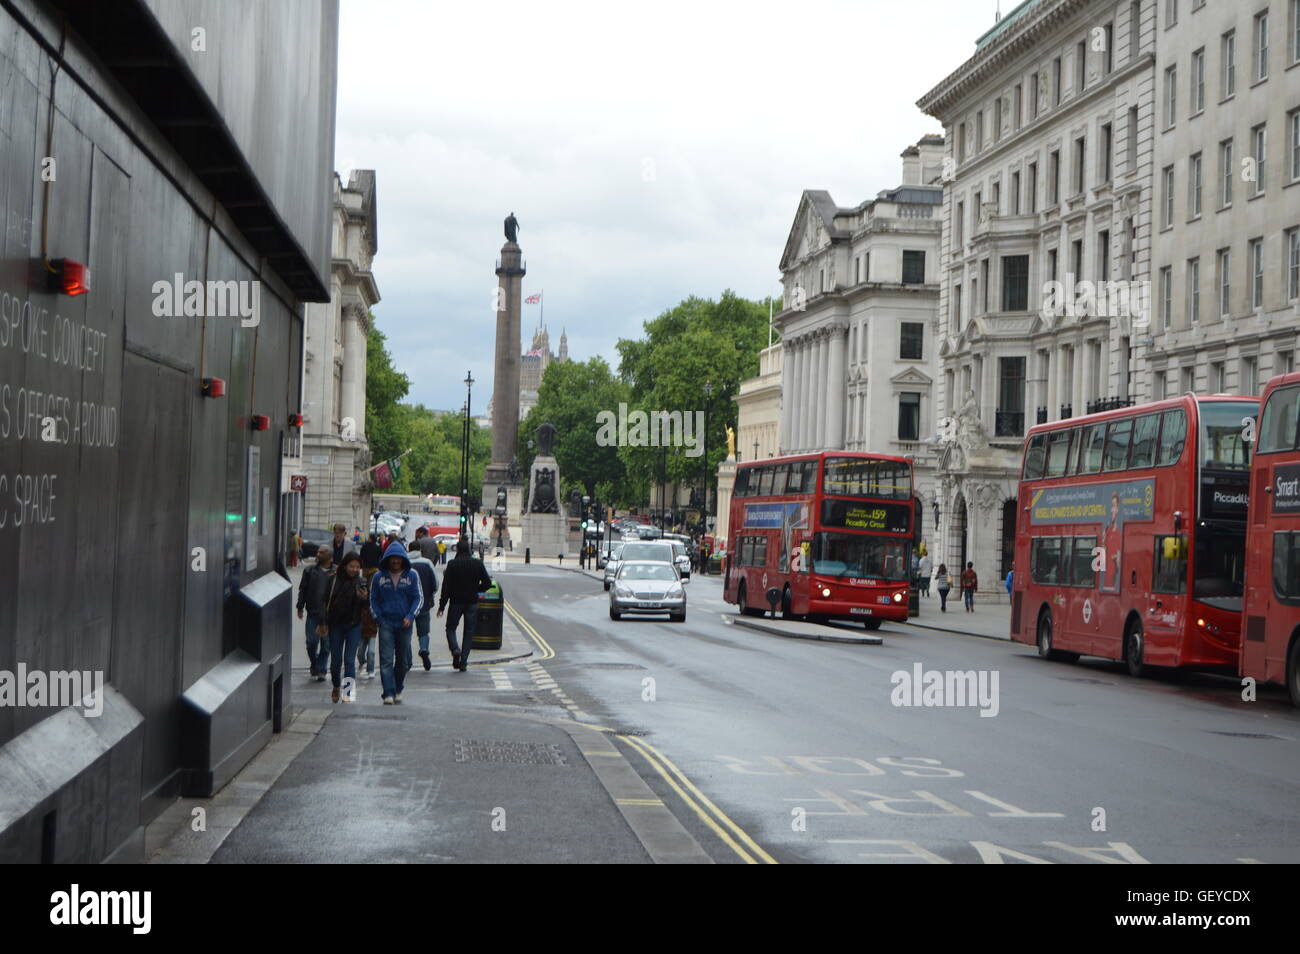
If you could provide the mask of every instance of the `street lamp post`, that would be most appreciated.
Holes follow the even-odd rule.
[[[461,489],[461,508],[462,526],[466,528],[472,538],[473,530],[472,522],[469,515],[468,502],[470,422],[470,413],[472,398],[472,386],[474,382],[471,371],[467,371],[467,376],[464,382],[467,388],[467,396],[462,431]]]
[[[709,472],[707,444],[708,424],[708,417],[713,390],[713,386],[710,379],[704,386],[705,399],[704,418],[704,432],[702,440],[702,457],[703,463],[700,508],[700,520],[702,532],[707,532],[708,500],[708,476]]]

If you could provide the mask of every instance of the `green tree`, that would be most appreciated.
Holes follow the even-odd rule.
[[[395,369],[386,347],[386,338],[378,328],[372,313],[369,319],[369,332],[367,341],[366,412],[365,430],[373,460],[377,462],[397,456],[408,448],[403,443],[402,429],[403,415],[398,403],[409,392],[410,380]]]

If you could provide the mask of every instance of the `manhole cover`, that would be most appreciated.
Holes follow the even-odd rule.
[[[646,667],[637,664],[619,663],[589,663],[582,668],[598,670],[645,670]]]
[[[549,743],[536,743],[505,741],[456,739],[455,744],[456,761],[461,762],[473,761],[524,764],[568,765],[567,761],[557,745]]]

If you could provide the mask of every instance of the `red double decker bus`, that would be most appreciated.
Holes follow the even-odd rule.
[[[1125,661],[1131,674],[1140,676],[1148,665],[1236,669],[1239,653],[1250,454],[1249,428],[1258,406],[1257,398],[1191,395],[1037,426],[1027,436],[1020,488],[1012,598],[1011,637],[1018,642],[1036,644],[1043,657],[1073,661],[1084,654]]]
[[[1292,702],[1300,707],[1300,372],[1274,378],[1265,386],[1253,464],[1249,512],[1244,630],[1240,663],[1240,675],[1288,686]]]
[[[913,469],[909,459],[854,452],[824,452],[816,454],[776,458],[738,465],[731,504],[723,598],[750,615],[761,615],[768,607],[767,594],[772,588],[779,592],[779,605],[785,617],[860,619],[868,629],[877,629],[884,620],[907,620],[912,545],[920,532],[920,506],[913,493]]]

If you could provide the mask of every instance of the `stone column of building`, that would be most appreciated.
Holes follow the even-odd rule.
[[[829,374],[829,337],[826,328],[818,331],[817,342],[817,367],[814,385],[814,402],[817,408],[817,427],[814,448],[818,450],[826,448],[828,439],[828,412],[825,383]]]
[[[365,400],[364,387],[366,370],[368,319],[364,308],[358,305],[347,305],[342,312],[344,354],[341,384],[343,391],[340,404],[341,414],[341,432],[345,438],[349,438],[348,418],[353,422],[349,437],[358,441],[365,441]]]
[[[791,402],[790,434],[789,451],[800,451],[803,446],[803,415],[804,343],[801,338],[792,339],[791,376],[789,393]]]
[[[790,375],[792,371],[792,358],[793,350],[789,341],[782,341],[782,391],[778,438],[778,453],[785,453],[792,447],[790,424],[791,424]]]
[[[814,386],[817,379],[817,340],[815,332],[808,335],[806,341],[806,367],[803,391],[804,399],[803,403],[804,431],[803,450],[815,449],[817,442],[817,411]]]
[[[827,433],[823,446],[827,449],[842,449],[844,445],[844,428],[846,361],[846,340],[847,328],[843,325],[834,325],[829,329],[828,352],[828,372],[825,386]]]
[[[1048,376],[1047,397],[1047,417],[1050,422],[1059,419],[1060,395],[1060,362],[1059,347],[1052,345],[1047,351]]]

